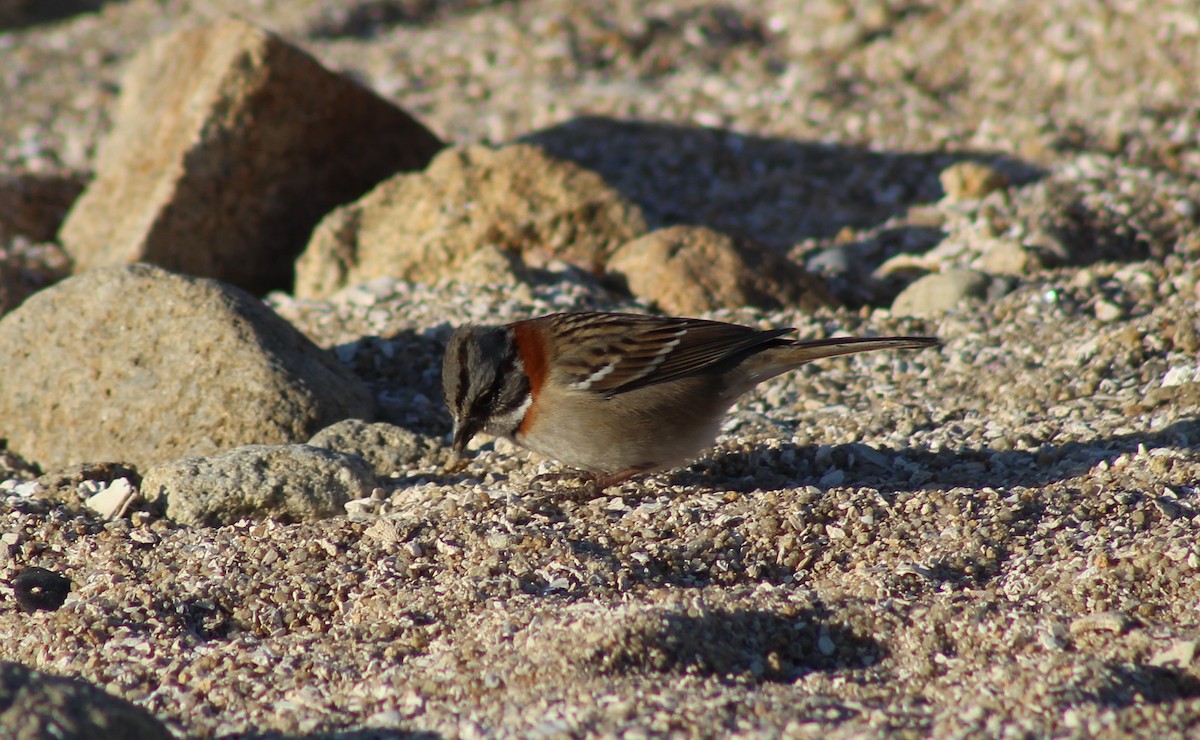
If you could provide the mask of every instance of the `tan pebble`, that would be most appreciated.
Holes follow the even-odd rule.
[[[1114,634],[1123,634],[1131,622],[1128,617],[1120,612],[1108,611],[1080,617],[1072,621],[1069,628],[1070,634],[1074,637],[1091,632],[1110,632]]]

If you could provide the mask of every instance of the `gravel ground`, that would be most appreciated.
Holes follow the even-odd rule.
[[[219,528],[184,528],[143,512],[106,522],[69,505],[52,506],[5,492],[2,567],[41,566],[69,575],[74,589],[61,610],[28,614],[0,599],[0,658],[88,680],[155,713],[180,735],[260,738],[533,735],[966,736],[1189,736],[1200,732],[1200,375],[1196,217],[1200,108],[1195,64],[1200,25],[1194,4],[958,3],[622,2],[603,12],[581,2],[357,2],[332,10],[320,2],[197,3],[130,0],[0,33],[0,165],[17,172],[87,172],[126,59],[156,33],[233,11],[282,33],[332,67],[354,74],[456,142],[537,140],[618,180],[656,224],[691,221],[751,235],[798,258],[859,239],[875,264],[913,247],[914,228],[941,195],[936,174],[959,157],[986,157],[1018,182],[1101,183],[1086,195],[1075,238],[1059,265],[1011,276],[1004,288],[957,312],[922,320],[892,316],[878,293],[835,284],[852,309],[810,315],[733,310],[715,317],[802,333],[932,333],[945,342],[938,350],[838,358],[765,384],[737,405],[715,450],[687,469],[630,483],[594,501],[577,501],[531,481],[553,467],[503,443],[484,443],[463,472],[414,467],[388,480],[373,509],[311,525],[250,522]],[[452,325],[579,308],[640,309],[568,270],[517,290],[375,281],[319,303],[271,294],[272,307],[369,381],[388,421],[431,435],[449,430],[438,387],[441,345]],[[0,478],[27,480],[36,473],[7,453]],[[1001,222],[1024,207],[1020,195],[996,208]],[[964,259],[943,248],[928,258],[948,266]],[[910,240],[887,241],[898,223]]]

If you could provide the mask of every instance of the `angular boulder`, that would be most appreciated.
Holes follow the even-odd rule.
[[[124,79],[113,130],[103,142],[96,163],[96,176],[72,209],[59,235],[81,270],[144,261],[187,274],[217,278],[256,293],[290,286],[295,257],[301,252],[315,224],[333,207],[353,200],[396,171],[423,168],[443,143],[408,114],[345,76],[331,72],[306,53],[266,31],[237,20],[224,20],[207,26],[179,31],[155,40],[132,61]]]

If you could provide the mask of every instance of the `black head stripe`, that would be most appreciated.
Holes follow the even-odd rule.
[[[457,344],[456,359],[458,366],[458,383],[455,389],[455,397],[453,401],[453,409],[459,412],[463,409],[470,387],[470,365],[469,360],[471,340],[469,338]]]
[[[517,350],[514,343],[509,342],[505,348],[504,354],[496,366],[496,371],[489,386],[485,392],[478,395],[473,401],[471,415],[475,416],[488,417],[496,415],[501,412],[501,406],[508,406],[510,400],[503,398],[506,385],[517,371]]]

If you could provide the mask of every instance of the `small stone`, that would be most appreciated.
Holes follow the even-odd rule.
[[[939,174],[939,179],[946,194],[946,198],[950,203],[979,199],[994,191],[1008,186],[1009,182],[1007,177],[989,165],[973,161],[962,161],[948,167]]]
[[[846,472],[839,468],[832,468],[823,475],[819,481],[820,485],[827,488],[837,487],[844,483],[846,478]]]
[[[36,480],[32,481],[26,481],[16,484],[10,489],[12,494],[18,497],[27,498],[37,495],[42,489],[42,485]]]
[[[379,513],[382,507],[382,502],[369,498],[357,499],[346,502],[345,507],[348,516],[355,520],[361,520],[368,519]]]
[[[407,541],[411,536],[411,527],[405,527],[393,519],[378,519],[363,532],[363,537],[377,542],[382,545],[387,546],[395,545]]]
[[[128,478],[119,478],[109,484],[97,493],[87,498],[84,505],[106,519],[123,515],[130,505],[137,497],[137,491]]]
[[[1105,300],[1100,300],[1095,303],[1094,312],[1096,317],[1100,322],[1108,323],[1119,320],[1125,316],[1124,308],[1112,302]]]
[[[1070,284],[1074,287],[1082,289],[1091,289],[1097,284],[1098,279],[1094,271],[1087,268],[1081,268],[1071,279]]]
[[[1161,382],[1161,387],[1170,387],[1193,383],[1200,383],[1200,365],[1195,366],[1178,366],[1168,369],[1164,375]]]
[[[1082,616],[1072,621],[1069,627],[1070,634],[1074,637],[1091,632],[1110,632],[1116,634],[1122,634],[1128,628],[1130,621],[1126,615],[1119,612],[1110,611]]]
[[[31,612],[39,610],[54,611],[61,607],[65,601],[71,587],[69,579],[53,571],[39,567],[29,567],[24,569],[13,578],[10,583],[18,606],[26,612]]]
[[[948,311],[960,308],[969,300],[984,298],[991,282],[987,274],[974,270],[957,268],[927,275],[908,286],[893,302],[892,309],[893,314],[920,317],[935,317]]]
[[[143,481],[142,494],[150,501],[165,501],[167,515],[176,522],[192,526],[229,524],[243,518],[271,518],[286,521],[312,521],[343,514],[348,501],[368,498],[377,481],[369,464],[360,457],[306,445],[249,445],[207,457],[183,458],[148,469]]]
[[[907,253],[899,253],[888,259],[876,269],[873,274],[876,279],[895,278],[914,279],[929,272],[937,263],[930,258],[928,254],[918,255]]]
[[[308,440],[308,445],[362,457],[373,467],[377,476],[385,477],[417,467],[443,465],[448,459],[450,450],[436,438],[420,434],[386,422],[369,423],[359,419],[345,419],[321,430]],[[383,491],[378,498],[372,493],[372,498],[382,499]]]
[[[810,271],[842,277],[852,275],[862,266],[853,259],[849,249],[846,245],[840,245],[823,250],[806,261],[806,266]]]
[[[151,546],[159,543],[161,539],[157,534],[147,529],[139,528],[131,532],[129,536],[130,540],[139,544],[147,546]]]
[[[983,257],[979,265],[985,272],[996,275],[1022,275],[1027,274],[1040,266],[1035,254],[1027,249],[1020,243],[1011,239],[993,239],[985,241]]]
[[[1149,665],[1161,667],[1171,667],[1181,670],[1188,670],[1196,658],[1200,642],[1193,640],[1175,640],[1166,648],[1153,655],[1149,661]]]
[[[832,656],[836,651],[836,645],[828,633],[823,630],[818,637],[817,646],[819,652],[825,656]]]

